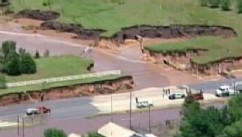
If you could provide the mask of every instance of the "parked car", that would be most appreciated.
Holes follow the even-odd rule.
[[[26,114],[27,116],[36,115],[50,113],[51,111],[52,110],[46,107],[42,106],[43,107],[29,108],[26,110]]]
[[[215,95],[219,97],[222,97],[234,95],[237,93],[238,93],[240,92],[236,91],[232,88],[231,89],[229,85],[224,85],[222,86],[221,86],[215,91]]]
[[[138,108],[142,108],[151,107],[155,104],[153,102],[145,100],[142,101],[138,100],[137,96],[136,99],[136,107]]]
[[[172,99],[170,100],[175,99],[180,99],[185,98],[185,94],[183,93],[173,93],[169,95],[169,99]]]

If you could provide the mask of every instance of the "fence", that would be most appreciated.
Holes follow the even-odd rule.
[[[29,81],[25,81],[13,83],[8,83],[5,85],[9,88],[14,87],[26,86],[30,85],[39,84],[55,82],[59,82],[73,80],[77,80],[89,78],[98,78],[106,76],[115,75],[121,75],[121,71],[119,70],[115,70],[111,71],[108,71],[93,73],[78,75],[71,76],[59,77],[54,77],[46,79],[42,79]]]

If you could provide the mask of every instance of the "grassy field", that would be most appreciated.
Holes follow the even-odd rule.
[[[109,76],[108,76],[97,78],[91,78],[79,80],[74,80],[59,82],[55,82],[46,84],[42,84],[26,86],[12,88],[4,89],[0,89],[0,95],[2,95],[6,94],[19,92],[24,91],[44,91],[44,89],[48,89],[58,87],[66,87],[74,85],[81,84],[97,82],[107,80],[113,80],[119,78],[119,76],[111,75]]]
[[[44,58],[38,59],[36,60],[37,66],[37,73],[28,75],[12,76],[6,76],[6,81],[9,82],[25,81],[30,80],[35,80],[44,78],[57,77],[82,74],[87,73],[88,73],[87,67],[92,63],[92,61],[80,58],[81,57],[71,56],[58,56],[54,57]]]
[[[42,5],[45,0],[12,0],[14,10],[18,11],[22,9],[31,9],[54,10],[62,12],[59,20],[66,23],[73,22],[82,24],[85,28],[92,29],[98,28],[107,30],[108,32],[101,34],[105,36],[111,36],[122,28],[140,24],[162,25],[179,24],[202,24],[215,25],[230,26],[237,32],[239,36],[235,38],[223,40],[216,38],[205,37],[187,41],[187,42],[175,45],[179,50],[184,50],[188,48],[203,46],[209,50],[205,55],[197,57],[192,60],[200,64],[205,63],[226,57],[235,56],[242,56],[241,47],[242,38],[239,34],[242,34],[242,23],[239,21],[242,19],[242,15],[236,13],[234,4],[231,11],[225,12],[221,11],[221,9],[212,9],[200,6],[200,0],[117,0],[120,1],[124,1],[124,4],[120,4],[113,2],[115,0],[71,0],[71,2],[66,0],[54,0],[54,4],[50,7],[45,7]],[[170,45],[158,45],[158,47],[152,46],[153,50],[163,52],[169,50],[174,50],[174,48],[166,48]],[[226,52],[228,48],[230,52]]]
[[[71,56],[55,56],[57,57],[52,57],[46,58],[36,59],[37,67],[37,73],[35,74],[30,75],[12,76],[6,76],[6,77],[7,82],[15,82],[20,81],[35,80],[44,78],[57,77],[75,75],[88,73],[87,67],[92,63],[92,61],[80,58],[81,57]],[[40,91],[44,89],[48,89],[58,87],[70,86],[78,84],[90,83],[95,82],[106,80],[111,80],[119,78],[119,76],[115,75],[109,75],[111,76],[107,76],[98,78],[91,78],[76,80],[72,80],[60,82],[47,83],[43,84],[38,84],[26,86],[9,88],[5,89],[0,89],[0,95],[17,92],[24,91]]]
[[[214,61],[222,59],[226,57],[226,58],[233,57],[239,57],[242,55],[241,50],[242,52],[242,46],[238,46],[236,42],[235,38],[231,39],[224,39],[212,37],[199,37],[201,38],[196,38],[179,43],[161,44],[154,45],[145,47],[147,49],[154,52],[159,53],[165,53],[173,51],[180,52],[185,52],[189,49],[208,49],[208,51],[204,52],[202,55],[192,58],[192,61],[198,63],[196,64],[202,65],[208,63],[208,61]],[[211,45],[212,43],[212,47]]]

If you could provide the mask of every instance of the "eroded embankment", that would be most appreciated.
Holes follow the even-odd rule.
[[[158,53],[151,51],[145,50],[146,55],[147,54],[156,61],[156,63],[169,65],[169,66],[174,68],[178,70],[190,72],[193,74],[204,75],[216,75],[223,72],[229,72],[232,70],[238,70],[242,68],[242,57],[236,57],[226,58],[210,62],[206,64],[198,64],[192,61],[192,58],[203,54],[208,51],[205,49],[189,49],[186,51],[176,51],[164,53]]]
[[[38,20],[45,21],[54,20],[60,17],[60,13],[53,11],[48,11],[32,10],[23,10],[21,11],[15,15],[15,18],[26,18]]]
[[[199,25],[193,24],[195,25],[180,25],[160,26],[154,26],[148,25],[134,26],[126,28],[124,28],[119,32],[113,35],[112,38],[119,43],[123,43],[125,39],[135,39],[135,36],[138,35],[143,37],[152,38],[162,38],[166,39],[182,37],[186,37],[188,38],[200,36],[214,36],[229,37],[233,37],[237,35],[235,31],[232,28],[228,27],[211,25]]]
[[[124,76],[113,80],[109,80],[83,84],[70,86],[65,87],[61,87],[49,89],[45,91],[32,91],[27,93],[29,94],[19,93],[14,93],[2,95],[0,97],[0,106],[8,105],[13,104],[25,102],[30,100],[29,95],[31,98],[31,100],[37,101],[41,101],[42,98],[44,100],[42,101],[49,100],[58,99],[74,97],[87,96],[105,94],[121,92],[133,88],[133,84],[134,84],[133,80],[131,76]]]
[[[237,35],[235,31],[230,27],[211,25],[179,25],[161,26],[143,25],[139,25],[123,28],[118,32],[109,37],[104,37],[100,35],[108,30],[101,29],[103,28],[97,29],[86,29],[80,24],[69,24],[61,23],[57,21],[53,21],[58,18],[59,18],[60,14],[56,12],[52,11],[29,10],[23,10],[16,14],[16,17],[21,17],[39,20],[45,21],[40,26],[41,29],[48,29],[55,30],[61,32],[67,32],[76,34],[75,38],[82,39],[91,39],[99,41],[103,39],[108,39],[117,44],[123,43],[125,39],[135,39],[135,36],[138,35],[149,38],[170,38],[185,37],[208,36],[213,36],[232,37]]]

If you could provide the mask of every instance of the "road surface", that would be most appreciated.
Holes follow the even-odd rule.
[[[40,125],[36,127],[33,127],[25,128],[24,133],[25,133],[25,137],[42,137],[43,131],[48,128],[54,128],[65,129],[65,132],[69,134],[72,133],[76,133],[81,134],[96,130],[105,124],[112,120],[115,123],[128,128],[130,127],[129,120],[130,122],[129,114],[117,114],[117,115],[110,116],[112,115],[96,117],[90,119],[80,118],[73,118],[58,120],[50,121],[46,121],[46,120]],[[157,126],[159,125],[164,126],[166,121],[168,120],[177,122],[179,121],[181,116],[180,113],[180,109],[178,108],[172,108],[174,109],[152,110],[150,111],[151,126]],[[149,124],[149,114],[147,109],[143,109],[145,110],[142,112],[132,113],[131,118],[131,124],[133,128],[133,129],[137,130],[142,133],[148,133],[147,129]],[[0,136],[7,137],[18,137],[18,134],[17,129],[9,129],[7,130],[0,130]],[[206,105],[209,106],[214,106],[220,108],[224,105],[222,104],[213,104],[211,105]],[[20,129],[20,135],[21,137],[23,132],[21,126]]]

